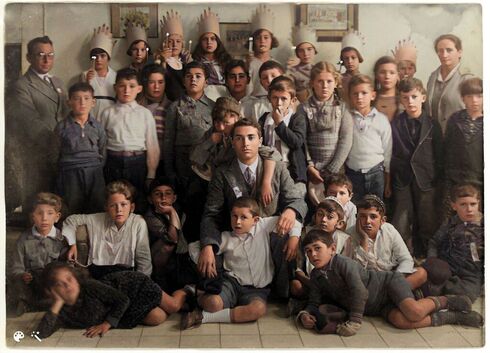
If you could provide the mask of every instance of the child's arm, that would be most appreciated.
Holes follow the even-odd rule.
[[[327,166],[327,170],[332,173],[338,173],[340,169],[344,164],[351,149],[353,141],[353,119],[351,114],[345,105],[340,105],[344,111],[341,119],[341,123],[337,145],[334,155],[331,161]]]
[[[32,275],[26,271],[25,260],[26,252],[25,245],[24,241],[25,239],[23,235],[21,235],[16,243],[15,249],[12,255],[12,259],[10,267],[10,273],[13,278],[18,279],[22,279],[25,283],[29,283],[32,279]]]
[[[38,326],[36,330],[39,332],[39,338],[46,338],[50,336],[55,332],[61,327],[62,323],[58,316],[64,304],[63,300],[54,290],[50,290],[50,295],[53,300],[50,310],[46,312]]]
[[[156,129],[155,121],[153,117],[149,111],[145,110],[146,129],[145,136],[147,154],[146,158],[147,162],[147,181],[154,179],[156,174],[156,170],[158,166],[160,158],[160,151]]]
[[[437,257],[438,255],[438,250],[440,242],[446,237],[448,236],[449,227],[448,224],[444,224],[439,227],[439,228],[434,235],[434,236],[429,239],[427,253],[427,258],[432,257]]]
[[[222,139],[218,139],[218,134],[222,136],[222,134],[213,132],[213,128],[210,128],[203,137],[200,142],[195,145],[192,150],[189,157],[190,161],[200,166],[205,166],[212,157],[213,151],[215,150],[216,146]]]
[[[264,205],[268,205],[272,202],[273,196],[272,186],[272,182],[276,161],[268,159],[264,159],[263,180],[262,178],[261,195],[262,201]]]
[[[393,234],[392,241],[392,259],[398,263],[396,270],[402,273],[412,273],[414,269],[414,262],[412,257],[403,239],[400,234],[393,225],[386,223],[383,226],[383,231],[389,232]]]
[[[102,159],[102,165],[106,165],[105,164],[107,153],[106,147],[107,145],[107,136],[104,129],[99,125],[98,126],[98,130],[99,134],[98,145],[99,153]]]
[[[152,271],[151,254],[149,243],[149,239],[148,230],[146,223],[143,218],[139,218],[136,231],[136,244],[134,257],[134,261],[135,269],[143,273],[148,276],[151,276]]]

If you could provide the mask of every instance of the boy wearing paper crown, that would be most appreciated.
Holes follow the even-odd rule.
[[[189,50],[185,50],[184,35],[182,21],[179,13],[172,10],[161,19],[161,32],[164,37],[161,48],[157,50],[155,57],[155,63],[160,64],[166,69],[165,79],[167,86],[167,96],[169,100],[174,101],[181,97],[185,93],[184,80],[184,75],[183,66],[193,60],[190,54],[191,44],[189,40]]]
[[[392,52],[395,59],[398,63],[398,71],[400,79],[413,78],[416,72],[417,50],[415,44],[409,37],[408,39],[404,39],[398,42],[398,44]]]
[[[315,57],[318,52],[315,46],[316,40],[316,35],[314,31],[307,26],[301,23],[299,26],[294,27],[292,34],[293,36],[293,43],[296,56],[300,60],[299,64],[289,68],[287,74],[289,76],[293,79],[296,87],[296,93],[298,100],[302,103],[306,101],[310,94],[308,89],[310,80],[310,75],[311,69],[315,61]]]
[[[131,63],[129,68],[136,70],[137,72],[141,72],[142,68],[147,64],[151,55],[151,49],[148,43],[147,36],[147,32],[148,26],[144,18],[136,18],[137,14],[136,12],[132,19],[127,19],[126,22],[126,30],[125,28],[127,42],[129,45],[126,54],[131,57]]]
[[[114,86],[116,78],[116,72],[108,65],[111,59],[113,47],[115,43],[112,39],[112,34],[109,27],[104,24],[95,29],[90,44],[90,50],[91,68],[81,74],[81,81],[89,83],[94,89],[94,97],[96,101],[95,107],[91,110],[96,120],[100,121],[100,116],[103,110],[108,107],[113,105],[116,101],[115,96]]]

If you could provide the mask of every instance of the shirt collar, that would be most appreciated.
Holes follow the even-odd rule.
[[[441,70],[439,67],[438,77],[437,75],[437,80],[441,82],[445,82],[451,79],[454,74],[458,71],[461,64],[462,63],[458,63],[450,72],[445,79],[443,79],[441,74]]]
[[[200,102],[205,105],[208,106],[209,104],[208,100],[205,98],[207,98],[205,94],[203,94],[198,100],[194,99],[187,95],[184,95],[184,98],[186,102],[193,103]]]
[[[247,167],[249,167],[254,175],[256,175],[256,171],[257,169],[259,156],[257,154],[257,157],[255,161],[250,165],[247,165],[243,163],[239,160],[237,159],[242,174],[244,174]]]
[[[45,238],[48,237],[52,238],[56,238],[56,229],[53,225],[49,233],[45,236],[41,235],[37,230],[35,226],[33,226],[32,229],[32,234],[37,237]]]
[[[372,107],[371,111],[364,117],[363,115],[356,110],[353,110],[352,113],[353,114],[355,118],[359,119],[364,118],[369,118],[373,119],[378,112],[376,108],[374,107]]]
[[[116,105],[121,108],[128,108],[135,109],[139,104],[135,101],[137,100],[134,100],[128,103],[122,103],[119,101],[117,101]]]
[[[46,76],[47,77],[51,78],[53,77],[52,75],[48,73],[44,74],[42,74],[38,72],[33,68],[32,67],[30,68],[40,79],[44,80]]]
[[[86,124],[94,125],[95,121],[95,120],[94,116],[90,113],[88,118]],[[69,121],[74,124],[78,124],[75,120],[74,116],[73,116],[72,112],[70,112],[69,117]]]

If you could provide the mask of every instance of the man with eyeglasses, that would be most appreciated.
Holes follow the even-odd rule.
[[[55,55],[52,42],[48,36],[34,38],[28,43],[26,57],[30,65],[26,73],[16,82],[12,91],[6,94],[12,98],[6,100],[8,145],[14,149],[15,153],[7,153],[6,159],[16,165],[14,181],[20,184],[20,195],[13,195],[26,207],[26,198],[41,191],[53,191],[55,178],[57,171],[58,148],[54,143],[54,129],[58,121],[62,120],[68,113],[65,90],[63,83],[60,79],[50,74],[54,61]],[[10,158],[15,158],[13,162]]]
[[[307,208],[304,198],[304,192],[296,187],[285,165],[281,162],[276,162],[272,183],[273,200],[266,206],[261,201],[261,183],[263,172],[263,158],[257,153],[262,142],[261,129],[257,123],[249,119],[242,119],[235,123],[232,132],[232,145],[237,157],[230,164],[219,167],[213,175],[209,185],[207,199],[201,223],[200,233],[201,250],[198,262],[198,267],[202,276],[206,278],[216,277],[219,269],[216,263],[214,254],[218,251],[221,240],[221,232],[231,230],[229,213],[236,199],[243,196],[255,198],[260,206],[260,216],[264,217],[276,215],[280,215],[276,229],[279,235],[287,234],[292,228],[296,219],[302,222],[307,212]],[[297,239],[291,238],[289,240],[285,239],[284,244],[278,251],[280,256],[289,261],[296,257]],[[287,289],[280,293],[287,295]]]

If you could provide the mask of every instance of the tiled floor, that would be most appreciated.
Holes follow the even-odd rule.
[[[149,327],[139,326],[130,330],[111,330],[102,338],[85,338],[82,334],[84,330],[61,329],[52,336],[40,342],[30,336],[44,313],[29,313],[17,318],[7,320],[7,346],[12,347],[24,347],[123,348],[287,348],[441,348],[463,348],[480,347],[484,345],[483,330],[451,325],[413,330],[398,330],[380,318],[370,317],[366,318],[358,334],[351,337],[342,337],[335,335],[320,335],[296,325],[293,319],[284,317],[285,308],[283,304],[271,303],[266,316],[255,323],[241,324],[205,324],[195,329],[179,331],[180,314],[173,314],[168,321],[157,327]],[[13,340],[13,333],[18,330],[23,331],[26,337],[18,343]],[[475,310],[479,311],[483,309],[482,299],[478,299],[474,306]]]
[[[139,326],[130,330],[111,330],[102,338],[86,338],[82,335],[84,330],[61,329],[50,337],[40,342],[30,336],[44,313],[27,313],[17,318],[7,319],[6,336],[6,344],[13,348],[39,347],[106,348],[271,348],[429,348],[461,348],[482,347],[484,343],[484,328],[480,329],[451,325],[411,330],[398,330],[378,317],[366,317],[358,334],[351,337],[342,337],[335,335],[320,335],[299,326],[290,318],[285,317],[285,305],[271,302],[266,316],[255,323],[241,324],[205,324],[198,328],[181,332],[179,328],[180,314],[174,314],[162,325],[155,327]],[[484,314],[484,300],[480,297],[473,306],[474,310]],[[13,340],[14,331],[24,331],[25,338],[18,343]],[[7,231],[7,244],[19,235],[17,231]]]

